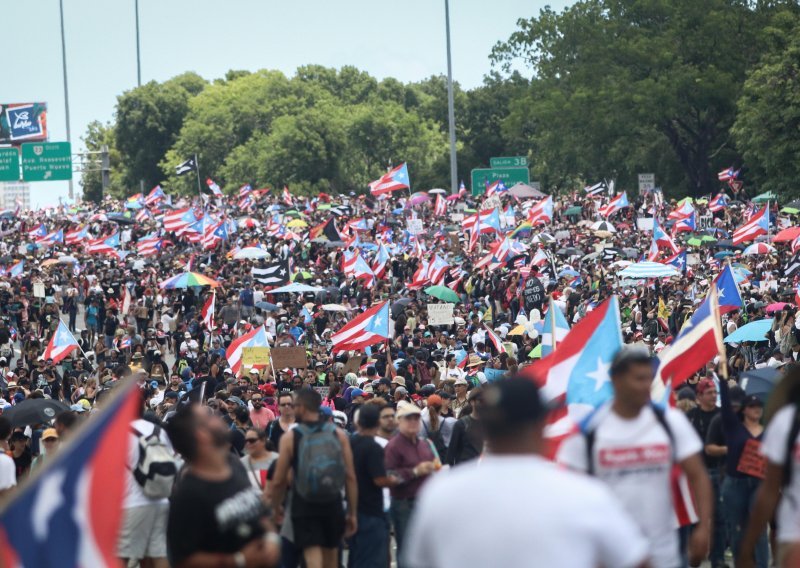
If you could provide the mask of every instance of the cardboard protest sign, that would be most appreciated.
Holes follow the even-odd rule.
[[[271,350],[272,363],[275,369],[281,369],[288,368],[293,369],[308,368],[308,362],[306,349],[300,345],[295,347],[276,347]]]
[[[443,304],[427,304],[428,320],[429,325],[452,325],[454,322],[453,309],[454,311],[454,304],[448,303]]]

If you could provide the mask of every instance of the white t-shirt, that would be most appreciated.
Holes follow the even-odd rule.
[[[795,442],[793,454],[792,477],[789,484],[784,488],[784,495],[779,504],[777,515],[778,528],[777,533],[777,540],[782,543],[795,542],[800,542],[800,444],[800,434]],[[795,412],[795,405],[790,405],[780,410],[773,418],[766,429],[762,440],[761,451],[768,461],[776,465],[785,466],[787,450],[787,441],[793,421]]]
[[[132,472],[137,465],[139,457],[139,449],[138,438],[131,430],[129,437],[128,470],[126,474],[126,490],[124,502],[124,509],[159,503],[168,503],[168,499],[157,500],[151,499],[145,496],[140,485],[135,479]],[[146,437],[153,433],[155,425],[148,420],[138,419],[132,422],[132,427]],[[168,448],[172,449],[171,443],[165,431],[162,428],[159,437]]]
[[[0,453],[0,490],[6,490],[16,486],[17,482],[16,477],[16,471],[15,464],[12,458],[3,453]]]
[[[406,564],[416,568],[460,568],[471,566],[511,568],[525,566],[572,568],[596,567],[621,568],[639,565],[646,558],[648,546],[639,529],[606,488],[596,481],[562,469],[538,456],[503,456],[487,455],[484,459],[441,471],[432,476],[422,489],[407,536]],[[455,530],[452,519],[463,519]]]
[[[650,560],[654,568],[670,568],[680,565],[678,537],[674,522],[674,507],[671,480],[673,453],[668,434],[650,406],[645,407],[636,418],[629,420],[619,417],[608,404],[597,411],[591,425],[595,433],[594,448],[594,476],[607,484],[639,526],[650,544]],[[676,461],[680,462],[702,450],[702,443],[696,432],[682,412],[667,408],[665,416],[675,443],[674,456]],[[567,439],[561,446],[556,461],[578,471],[587,471],[586,438],[580,433]]]

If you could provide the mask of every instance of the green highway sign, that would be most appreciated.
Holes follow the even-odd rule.
[[[509,188],[519,182],[528,184],[530,181],[530,175],[528,167],[507,167],[503,168],[487,168],[473,169],[471,172],[471,190],[473,196],[482,195],[485,191],[487,182],[502,181]]]
[[[494,157],[490,158],[490,167],[493,168],[518,167],[528,167],[528,161],[526,156],[517,156],[515,157]]]
[[[28,182],[41,181],[68,180],[72,179],[72,169],[71,146],[69,142],[58,142],[46,143],[22,143],[22,178]]]
[[[19,151],[15,148],[0,148],[0,181],[20,181],[20,176]]]

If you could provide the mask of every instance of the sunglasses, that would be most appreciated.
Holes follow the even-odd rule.
[[[260,440],[257,438],[246,438],[245,441],[246,444],[256,443]]]

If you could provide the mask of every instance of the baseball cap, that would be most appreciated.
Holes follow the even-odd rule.
[[[707,390],[712,389],[716,389],[716,386],[713,380],[708,378],[704,378],[698,382],[696,389],[697,394],[703,394]]]
[[[54,439],[58,439],[59,437],[57,430],[54,428],[48,428],[43,431],[42,438],[42,440]]]
[[[743,407],[754,406],[759,406],[764,407],[764,402],[756,395],[752,394],[747,396],[746,396],[743,403]]]
[[[413,415],[420,415],[421,411],[418,406],[408,402],[402,401],[397,404],[396,417],[401,418]]]

